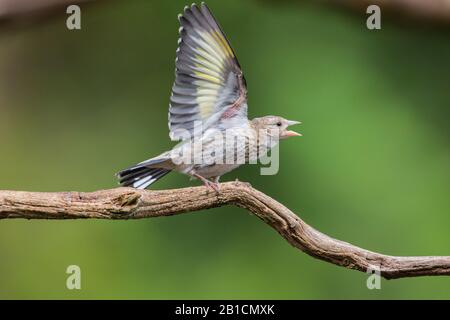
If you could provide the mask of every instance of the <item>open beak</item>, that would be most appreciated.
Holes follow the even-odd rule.
[[[284,132],[284,137],[292,137],[297,136],[301,136],[303,135],[292,130],[288,130]],[[297,124],[301,124],[301,122],[297,121],[289,121],[291,120],[287,121],[288,126],[296,125]]]

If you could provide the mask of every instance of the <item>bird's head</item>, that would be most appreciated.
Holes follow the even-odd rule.
[[[297,136],[301,136],[301,134],[291,130],[288,130],[288,127],[294,125],[299,124],[302,122],[288,120],[278,116],[266,116],[259,118],[254,118],[251,122],[252,126],[258,131],[262,131],[261,130],[270,136],[274,137],[278,137],[280,139],[285,139],[289,137]]]

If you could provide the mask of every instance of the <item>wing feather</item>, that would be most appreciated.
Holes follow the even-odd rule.
[[[193,132],[195,123],[201,123],[203,131],[224,121],[232,116],[246,118],[246,91],[245,80],[234,52],[219,25],[206,5],[203,2],[200,6],[194,5],[185,8],[183,14],[179,15],[180,29],[180,37],[176,54],[176,66],[175,79],[170,100],[169,113],[169,121],[170,137],[174,140],[178,140],[177,130],[181,129]]]

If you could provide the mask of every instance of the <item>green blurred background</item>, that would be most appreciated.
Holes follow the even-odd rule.
[[[211,1],[207,3],[222,25],[242,65],[248,84],[250,117],[275,114],[304,122],[298,129],[305,137],[284,141],[281,146],[280,171],[276,176],[260,176],[258,166],[245,166],[225,176],[222,180],[244,180],[286,205],[308,223],[325,233],[368,249],[394,255],[450,255],[450,167],[450,89],[450,32],[449,28],[399,21],[392,17],[382,20],[382,31],[370,31],[365,27],[366,13],[286,1]],[[169,94],[174,75],[174,62],[178,31],[177,15],[187,3],[183,1],[115,1],[82,6],[82,31],[68,31],[65,24],[66,12],[23,26],[7,26],[0,30],[0,189],[42,191],[91,191],[116,186],[115,171],[171,148],[166,121]],[[382,290],[367,290],[365,274],[341,268],[312,258],[296,250],[265,224],[238,207],[223,208],[173,217],[128,221],[48,221],[0,220],[0,298],[122,298],[139,299],[238,298],[298,299],[393,298],[450,298],[450,277],[429,277],[382,281]],[[72,264],[80,265],[82,275],[82,290],[67,291],[65,269]],[[158,189],[195,185],[182,175],[171,174],[153,186]]]

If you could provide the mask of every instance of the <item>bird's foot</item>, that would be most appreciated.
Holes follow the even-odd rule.
[[[192,175],[202,181],[207,189],[211,189],[217,193],[220,193],[220,185],[218,182],[214,182],[209,180],[198,174],[194,174]]]
[[[205,185],[207,188],[211,188],[213,190],[217,193],[220,193],[220,183],[217,183],[210,181],[207,180],[207,184],[206,182]]]

